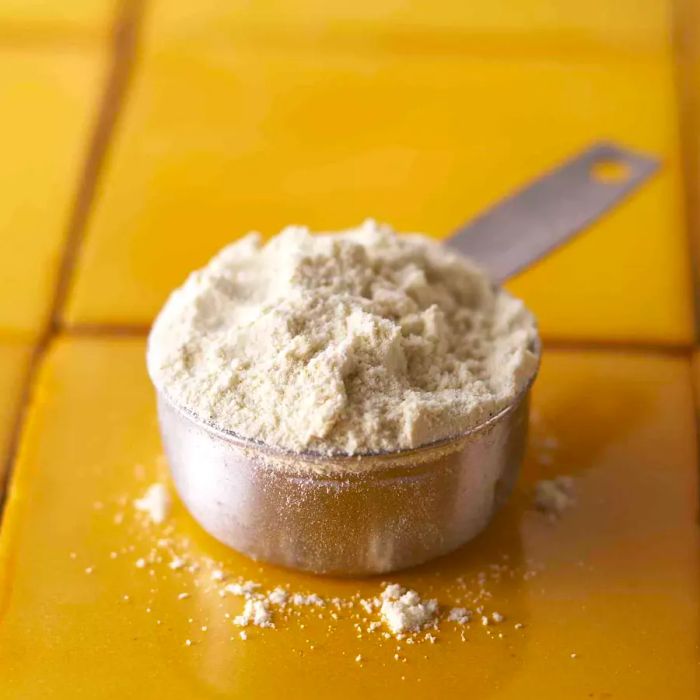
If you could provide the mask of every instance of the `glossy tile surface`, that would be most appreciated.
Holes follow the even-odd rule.
[[[457,601],[459,575],[469,582],[482,570],[492,597],[483,604],[507,618],[498,626],[471,625],[463,642],[454,626],[442,623],[436,644],[400,645],[369,633],[358,639],[346,612],[333,622],[325,608],[279,624],[276,630],[251,629],[245,642],[223,613],[236,614],[241,603],[217,595],[208,573],[215,560],[233,577],[241,575],[271,586],[283,583],[327,597],[377,593],[379,580],[333,580],[304,576],[257,564],[227,551],[200,532],[178,504],[164,526],[141,525],[131,504],[164,470],[140,339],[63,339],[54,344],[43,366],[14,478],[0,543],[0,694],[3,698],[84,697],[119,698],[322,697],[331,690],[335,697],[450,697],[464,695],[499,698],[694,698],[698,696],[700,544],[697,521],[697,483],[694,415],[688,359],[607,352],[547,352],[535,395],[532,446],[516,496],[484,534],[461,552],[393,578],[449,605]],[[575,478],[576,503],[554,523],[531,507],[534,480],[565,473]],[[186,539],[186,566],[172,570],[169,560],[137,567],[166,532],[171,541]],[[197,561],[203,566],[196,574],[186,568]]]
[[[8,461],[8,450],[18,411],[22,392],[29,364],[31,349],[30,345],[21,341],[0,340],[0,499],[2,496],[6,469]]]
[[[546,337],[681,343],[691,338],[690,292],[671,70],[663,63],[639,61],[604,65],[366,54],[328,53],[321,62],[313,52],[201,48],[171,50],[145,61],[134,87],[101,184],[67,311],[69,324],[148,324],[170,290],[226,242],[253,228],[269,235],[290,222],[328,228],[352,225],[370,215],[409,230],[423,230],[442,236],[502,196],[595,139],[612,138],[663,157],[663,174],[579,239],[515,281],[512,288],[534,308]]]
[[[380,42],[390,46],[447,45],[458,51],[495,50],[502,55],[517,51],[553,54],[562,59],[569,59],[572,53],[591,52],[635,53],[668,51],[670,40],[671,3],[665,0],[630,0],[614,3],[597,0],[586,3],[561,2],[557,0],[515,0],[506,4],[480,0],[465,2],[458,0],[387,0],[375,3],[369,0],[329,2],[310,0],[292,3],[276,0],[231,3],[224,0],[203,0],[195,4],[188,0],[154,0],[149,11],[149,34],[155,41],[191,39],[206,42],[250,36],[252,31],[260,38],[286,36],[289,41],[343,40],[348,38],[365,43]]]
[[[61,48],[26,50],[0,47],[0,102],[2,109],[3,128],[0,132],[0,191],[0,238],[3,252],[0,258],[0,332],[4,335],[35,337],[43,327],[53,296],[60,259],[102,90],[103,66],[101,54],[95,51]]]

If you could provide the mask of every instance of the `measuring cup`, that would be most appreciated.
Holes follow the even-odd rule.
[[[529,395],[536,369],[512,404],[479,425],[459,435],[417,448],[381,454],[328,456],[284,451],[221,429],[171,401],[155,380],[160,430],[172,476],[179,495],[195,519],[215,538],[255,559],[322,574],[361,575],[384,573],[416,565],[458,548],[482,530],[509,495],[516,480],[526,444]],[[457,232],[445,243],[476,260],[499,283],[540,258],[595,220],[650,176],[657,167],[657,161],[611,144],[596,144],[511,196]],[[539,359],[539,343],[532,349]]]

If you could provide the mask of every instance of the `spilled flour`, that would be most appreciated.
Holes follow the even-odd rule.
[[[306,228],[290,227],[263,245],[258,234],[251,234],[223,249],[206,267],[194,273],[171,296],[156,321],[149,340],[148,367],[154,382],[175,403],[223,429],[282,448],[331,454],[356,454],[415,447],[461,433],[507,406],[523,389],[535,371],[536,322],[521,302],[498,290],[473,263],[421,234],[398,234],[369,220],[358,228],[333,234],[311,235]]]
[[[160,483],[154,483],[149,487],[141,498],[134,500],[133,504],[136,509],[147,514],[151,521],[157,524],[164,522],[168,515],[170,510],[171,501],[166,487]]]
[[[382,601],[380,610],[382,618],[391,632],[397,634],[408,632],[418,632],[435,621],[438,613],[438,603],[436,599],[423,600],[415,590],[406,590],[398,584],[388,584],[380,596]],[[455,620],[454,616],[447,619]]]
[[[169,494],[166,484],[159,481],[147,488],[144,482],[137,491],[94,502],[95,523],[104,535],[98,548],[85,547],[80,535],[76,533],[76,549],[66,552],[77,574],[89,576],[86,586],[94,585],[101,595],[112,596],[124,616],[139,625],[144,639],[157,639],[159,645],[174,635],[177,643],[186,648],[226,655],[222,644],[256,644],[282,633],[287,654],[303,656],[312,653],[326,655],[343,639],[343,651],[333,660],[340,665],[346,652],[348,662],[361,665],[394,663],[420,670],[422,661],[444,653],[439,646],[504,640],[509,650],[523,639],[527,626],[517,618],[518,607],[499,595],[517,580],[526,581],[539,574],[539,567],[531,560],[511,563],[508,554],[502,554],[474,569],[468,563],[461,575],[441,573],[412,576],[413,585],[369,579],[351,584],[350,580],[334,582],[244,563],[239,557],[213,558],[188,531],[178,532],[177,519],[170,514],[156,523],[147,509],[136,507],[144,492]],[[309,585],[321,586],[315,591],[305,588]]]
[[[544,479],[539,481],[535,484],[534,503],[536,508],[547,515],[551,520],[560,517],[563,513],[574,505],[575,501],[575,483],[572,477],[564,475],[560,475],[550,479]]]

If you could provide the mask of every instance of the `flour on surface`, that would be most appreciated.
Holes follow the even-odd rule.
[[[133,504],[136,509],[147,514],[151,521],[157,524],[163,523],[169,514],[171,503],[170,497],[166,487],[160,483],[154,483],[148,488],[143,497],[134,500]]]
[[[510,616],[511,612],[497,604],[497,591],[504,581],[529,580],[540,572],[540,566],[528,558],[520,564],[511,564],[506,554],[478,569],[423,582],[424,591],[412,575],[416,591],[400,583],[379,583],[372,579],[357,582],[359,586],[320,583],[323,590],[296,589],[297,575],[287,580],[284,570],[260,568],[261,580],[255,580],[251,567],[244,567],[249,575],[242,576],[240,560],[216,559],[186,532],[178,532],[176,518],[170,518],[161,528],[153,529],[150,519],[128,509],[125,523],[115,528],[110,505],[95,512],[95,517],[114,528],[113,539],[97,559],[93,551],[88,558],[74,546],[65,553],[77,570],[103,580],[96,583],[107,591],[106,580],[124,583],[114,600],[142,610],[155,627],[187,630],[186,636],[194,647],[208,637],[246,643],[288,628],[306,632],[295,636],[302,652],[326,649],[319,642],[344,628],[364,647],[357,649],[365,665],[395,652],[400,663],[410,662],[414,646],[464,642],[482,636],[500,640],[523,630],[524,625]],[[125,495],[116,500],[113,508],[122,508],[135,498]],[[440,603],[429,593],[440,590]],[[171,562],[184,562],[183,566],[171,567]]]
[[[536,508],[546,514],[551,518],[558,518],[575,503],[575,485],[573,477],[561,475],[549,480],[540,480],[535,485],[534,503]]]
[[[464,432],[509,405],[532,377],[537,361],[532,349],[537,334],[534,319],[521,302],[498,290],[473,263],[423,235],[396,233],[369,220],[360,227],[335,234],[312,235],[305,227],[289,227],[262,246],[259,235],[253,233],[223,249],[205,268],[194,273],[171,296],[154,325],[149,341],[148,363],[151,376],[172,402],[223,429],[284,449],[332,454],[360,454],[415,447]]]
[[[268,602],[263,599],[258,599],[248,598],[245,603],[242,614],[234,617],[234,624],[238,626],[246,626],[250,624],[259,627],[274,627],[272,620],[272,615],[270,611]]]
[[[450,621],[455,622],[461,625],[464,625],[470,622],[472,616],[471,611],[465,608],[461,607],[455,607],[450,610],[447,616],[447,620]]]
[[[416,632],[435,622],[438,614],[438,604],[436,599],[423,600],[415,590],[407,590],[397,584],[388,584],[381,595],[381,605],[380,612],[383,620],[391,632],[395,634],[400,634],[408,632]]]
[[[224,587],[224,591],[233,595],[248,595],[254,592],[261,585],[252,581],[245,581],[243,582],[237,582],[228,584]]]

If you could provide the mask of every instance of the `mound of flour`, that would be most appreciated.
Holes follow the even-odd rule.
[[[398,234],[369,220],[357,229],[313,235],[306,228],[289,227],[263,245],[258,234],[251,234],[223,249],[205,268],[195,272],[170,297],[156,321],[149,339],[148,364],[152,378],[174,403],[194,411],[199,417],[240,435],[290,450],[354,454],[415,447],[462,432],[508,405],[532,376],[536,360],[531,348],[537,334],[534,319],[521,302],[497,290],[474,264],[421,234]]]

